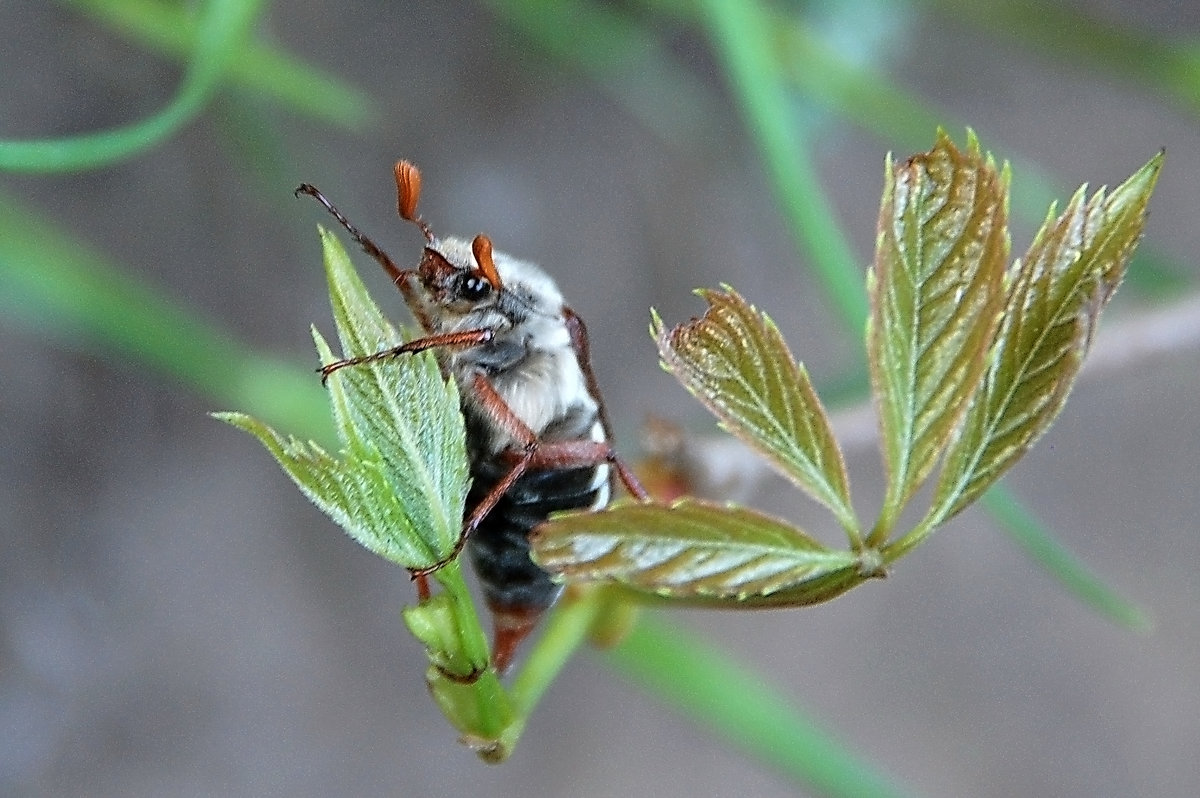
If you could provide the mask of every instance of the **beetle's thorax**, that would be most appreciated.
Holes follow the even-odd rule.
[[[597,409],[579,364],[565,320],[563,297],[551,279],[536,265],[496,251],[492,254],[503,287],[474,302],[462,296],[463,277],[477,269],[470,241],[453,237],[433,241],[424,250],[422,263],[404,294],[409,305],[429,335],[485,329],[493,331],[490,342],[462,349],[447,349],[438,354],[445,368],[458,382],[464,409],[479,440],[473,441],[477,456],[490,456],[515,443],[508,433],[498,427],[485,409],[476,405],[473,382],[477,374],[485,375],[512,412],[540,438],[587,438]]]

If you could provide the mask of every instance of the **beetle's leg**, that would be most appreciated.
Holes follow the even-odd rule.
[[[473,386],[479,403],[492,415],[493,420],[520,444],[504,453],[505,459],[512,467],[477,504],[464,524],[458,540],[450,553],[432,565],[419,569],[409,569],[414,579],[431,575],[459,556],[469,537],[514,484],[526,471],[578,468],[608,464],[616,468],[626,486],[637,499],[645,501],[649,497],[636,479],[627,469],[609,442],[584,440],[541,442],[536,435],[511,409],[485,376],[476,374]]]
[[[577,361],[583,373],[589,393],[597,404],[600,420],[606,439],[611,441],[614,437],[600,390],[591,366],[589,344],[586,326],[581,318],[570,307],[563,307],[563,315]],[[629,493],[640,501],[647,501],[650,497],[627,464],[614,451],[610,451],[608,461],[614,468],[623,485]]]
[[[579,440],[544,442],[513,411],[485,376],[480,374],[475,376],[472,387],[474,397],[490,416],[497,426],[509,434],[516,444],[502,453],[503,462],[511,467],[475,506],[461,529],[459,537],[450,553],[432,565],[421,569],[410,569],[411,576],[417,580],[426,578],[459,556],[470,537],[522,475],[531,470],[553,470],[579,468],[609,464],[617,468],[630,491],[644,501],[647,496],[633,476],[624,472],[624,466],[608,441]],[[531,633],[542,610],[492,606],[495,627],[492,651],[494,667],[502,673],[510,663],[520,642]]]
[[[318,370],[321,374],[323,385],[332,373],[344,367],[390,359],[408,353],[414,353],[437,347],[458,348],[468,348],[486,343],[493,339],[495,332],[489,328],[433,335],[412,340],[398,346],[367,355],[359,356],[332,362],[325,365]]]

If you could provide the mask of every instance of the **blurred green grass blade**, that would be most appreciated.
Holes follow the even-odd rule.
[[[834,110],[849,120],[904,149],[914,151],[927,148],[930,135],[940,126],[953,129],[953,121],[944,113],[889,81],[870,67],[851,63],[819,37],[799,18],[776,12],[773,16],[779,36],[783,65],[787,79],[808,98]]]
[[[165,108],[140,122],[95,133],[49,139],[0,141],[0,170],[24,172],[66,172],[105,166],[137,154],[168,138],[202,109],[219,84],[228,65],[238,53],[258,15],[263,0],[210,0],[202,6],[196,30],[195,44],[186,74],[175,97]]]
[[[229,336],[154,291],[55,226],[34,216],[9,197],[0,194],[0,316],[71,348],[118,359],[137,369],[149,368],[167,375],[204,395],[219,406],[243,408],[289,431],[329,440],[333,437],[324,393],[314,373],[251,352]]]
[[[257,95],[271,96],[295,111],[350,129],[360,128],[376,116],[371,99],[358,89],[306,64],[286,53],[258,42],[248,42],[234,56],[228,67],[227,79]],[[65,4],[109,26],[137,42],[162,54],[184,61],[191,54],[198,27],[183,5],[163,3],[157,0],[59,0]]]
[[[801,260],[811,264],[843,322],[855,331],[862,330],[868,312],[866,296],[862,286],[864,266],[851,249],[818,178],[811,151],[812,147],[795,109],[794,97],[787,89],[774,42],[776,35],[771,19],[757,0],[735,3],[718,0],[704,0],[704,24],[742,110],[747,130],[754,136],[781,207],[801,250]]]
[[[995,484],[982,498],[981,502],[1025,553],[1073,595],[1115,623],[1136,630],[1149,630],[1153,622],[1142,609],[1106,585],[1066,548],[1056,540],[1045,526],[1003,483]]]
[[[819,795],[840,798],[896,798],[911,795],[858,758],[757,676],[691,637],[643,615],[627,639],[606,658],[622,672],[732,744],[776,769],[790,780]]]
[[[546,52],[591,79],[597,89],[609,95],[633,117],[668,142],[704,139],[714,120],[720,119],[720,108],[716,96],[664,46],[652,28],[614,4],[577,0],[485,0],[485,4],[505,23],[539,45]]]

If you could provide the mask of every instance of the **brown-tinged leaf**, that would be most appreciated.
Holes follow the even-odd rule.
[[[933,469],[979,384],[1003,300],[1003,277],[1009,249],[1007,226],[1008,171],[998,172],[991,156],[982,155],[978,140],[970,133],[966,151],[959,150],[942,130],[932,150],[889,168],[880,210],[875,260],[868,282],[871,304],[867,339],[871,378],[880,419],[882,450],[889,483],[876,535],[887,534],[904,505]]]
[[[601,512],[559,515],[536,529],[532,537],[533,558],[542,568],[573,581],[615,582],[653,595],[698,603],[747,608],[809,604],[827,600],[878,573],[865,569],[856,553],[830,549],[786,523],[752,510],[685,499],[670,506],[650,503],[623,503]]]
[[[1118,286],[1143,229],[1147,205],[1164,158],[1161,153],[1108,195],[1103,188],[1087,199],[1085,186],[1075,193],[1063,213],[1055,218],[1053,208],[1027,253],[1012,267],[1003,318],[996,333],[982,390],[977,393],[947,459],[928,518],[933,526],[952,517],[996,481],[1045,431],[1061,409],[1090,344],[1099,314]]]
[[[858,525],[852,509],[844,463],[825,412],[802,365],[797,364],[774,323],[726,285],[723,290],[697,291],[710,305],[703,317],[666,330],[656,314],[652,327],[664,366],[719,418],[721,426],[764,455],[785,476],[831,510],[845,529],[857,531]]]

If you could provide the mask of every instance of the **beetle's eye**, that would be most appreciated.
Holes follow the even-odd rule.
[[[475,302],[482,300],[490,294],[492,287],[490,283],[483,277],[477,274],[469,274],[462,280],[460,293],[462,298],[468,301]]]

